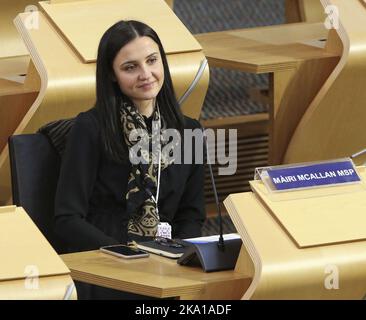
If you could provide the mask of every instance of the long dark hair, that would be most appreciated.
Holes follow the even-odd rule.
[[[161,89],[156,98],[162,116],[166,123],[168,128],[174,128],[182,132],[184,125],[184,119],[176,98],[167,61],[166,55],[161,42],[156,32],[149,26],[141,22],[132,20],[124,21],[123,20],[116,23],[107,30],[102,37],[99,44],[98,51],[96,71],[96,102],[95,106],[98,112],[101,128],[101,137],[105,148],[110,157],[114,160],[120,162],[125,162],[128,158],[128,150],[122,136],[119,111],[120,106],[122,102],[130,101],[128,97],[122,93],[117,82],[114,79],[113,62],[120,49],[130,42],[138,37],[148,36],[158,45],[164,68],[164,82]]]

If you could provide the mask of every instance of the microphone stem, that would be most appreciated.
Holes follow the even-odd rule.
[[[207,163],[209,168],[212,186],[215,199],[216,206],[217,206],[219,222],[219,240],[217,245],[220,250],[224,250],[225,248],[224,240],[223,235],[223,223],[222,219],[221,206],[220,206],[216,188],[214,177],[211,165],[209,154],[208,146],[206,136],[203,130],[203,134],[204,142],[206,147],[206,151]]]

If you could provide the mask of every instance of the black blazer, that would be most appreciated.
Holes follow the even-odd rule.
[[[55,201],[55,232],[65,243],[68,252],[80,251],[97,249],[102,246],[127,242],[127,225],[129,218],[125,212],[126,204],[126,191],[130,168],[130,164],[119,164],[110,159],[103,148],[101,141],[99,123],[97,119],[97,110],[93,109],[78,115],[67,139],[67,144],[62,160]],[[173,237],[183,238],[200,236],[203,223],[205,219],[204,200],[204,164],[173,164],[161,172],[161,179],[159,201],[159,213],[161,221],[167,221],[172,225]],[[185,128],[192,129],[201,127],[197,121],[185,116]]]

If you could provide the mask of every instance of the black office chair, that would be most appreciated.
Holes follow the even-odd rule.
[[[33,134],[14,135],[9,138],[9,150],[13,201],[15,205],[23,207],[43,234],[58,253],[63,253],[62,245],[53,232],[54,202],[55,194],[60,168],[60,157],[56,150],[45,135],[39,133]]]

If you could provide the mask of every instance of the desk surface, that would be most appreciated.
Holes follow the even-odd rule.
[[[95,62],[98,49],[99,41],[106,30],[116,22],[123,19],[143,21],[154,29],[158,33],[167,54],[188,52],[193,51],[202,51],[199,44],[176,16],[165,2],[161,0],[156,1],[146,0],[94,0],[92,1],[65,1],[55,4],[49,1],[42,1],[39,5],[69,43],[77,52],[84,62]]]
[[[295,68],[298,62],[311,59],[328,58],[338,56],[333,53],[327,52],[324,49],[325,43],[328,36],[328,32],[323,23],[296,23],[291,24],[245,29],[230,30],[221,32],[214,32],[194,35],[201,45],[206,56],[211,66],[229,68],[254,73],[266,73]]]
[[[263,204],[253,192],[232,194],[224,200],[224,204],[241,238],[254,266],[245,267],[245,260],[240,260],[243,268],[252,268],[253,282],[244,295],[243,299],[301,299],[309,299],[313,300],[322,299],[332,300],[337,299],[364,299],[366,290],[366,241],[357,241],[331,245],[317,246],[303,249],[299,249],[285,230]],[[338,288],[328,289],[327,280],[333,283],[340,283]],[[321,216],[322,212],[317,205],[312,208]],[[351,208],[343,210],[346,219]],[[323,225],[323,234],[328,231],[328,225]],[[319,204],[328,197],[318,197]],[[296,215],[294,210],[289,209],[289,215]],[[364,224],[364,218],[359,224]],[[329,274],[335,275],[330,279]]]
[[[169,297],[177,297],[181,299],[240,299],[250,284],[251,279],[244,274],[234,271],[225,271],[210,273],[205,273],[200,268],[181,266],[177,264],[176,260],[165,258],[151,254],[149,258],[135,259],[122,259],[97,251],[89,251],[84,252],[61,255],[61,257],[71,271],[71,275],[73,279],[88,283],[149,296],[162,298]]]
[[[0,78],[7,77],[9,77],[21,74],[26,74],[28,69],[28,66],[30,61],[30,57],[27,55],[23,56],[19,56],[7,58],[0,58]]]

